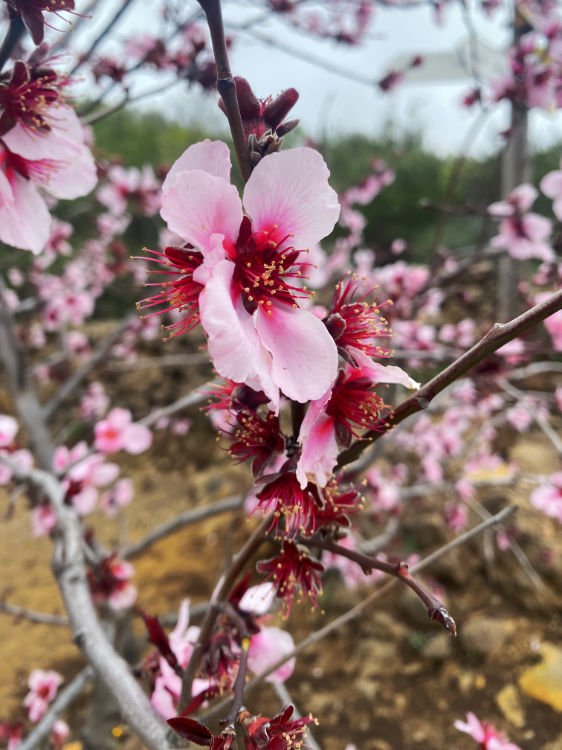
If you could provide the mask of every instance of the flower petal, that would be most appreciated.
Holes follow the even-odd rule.
[[[372,379],[373,383],[399,384],[409,389],[419,389],[421,384],[415,381],[400,367],[393,365],[385,365],[375,362],[362,351],[353,347],[349,347],[350,351],[357,362],[358,366],[364,371],[366,375]]]
[[[0,203],[0,239],[7,244],[23,249],[30,250],[37,255],[48,242],[51,222],[51,217],[44,201],[31,181],[16,174],[11,181],[13,203],[5,200]]]
[[[202,251],[210,249],[212,234],[222,234],[227,241],[236,242],[242,219],[242,206],[236,188],[223,179],[199,170],[178,173],[173,183],[163,195],[161,215],[168,225],[169,229]]]
[[[337,462],[339,451],[336,435],[334,419],[325,413],[325,407],[331,395],[331,389],[323,398],[311,403],[304,418],[299,435],[299,442],[302,446],[301,455],[297,464],[296,475],[302,489],[306,488],[309,480],[321,487],[325,487]]]
[[[219,374],[238,383],[244,383],[256,390],[262,390],[270,400],[275,411],[279,409],[279,390],[271,375],[271,358],[261,343],[256,332],[252,316],[246,311],[240,300],[232,301],[231,286],[234,264],[227,259],[219,262],[199,298],[201,324],[208,337],[208,350],[214,365]]]
[[[189,147],[173,164],[162,186],[164,192],[175,183],[178,174],[183,171],[199,170],[223,179],[227,182],[230,182],[231,163],[229,150],[227,145],[220,141],[212,141],[207,139]]]
[[[278,225],[280,238],[290,233],[290,244],[301,250],[310,248],[331,232],[339,216],[340,210],[337,194],[328,184],[329,170],[322,156],[312,149],[303,147],[272,154],[262,159],[254,170],[245,188],[243,203],[252,221],[254,231],[269,230]]]
[[[338,358],[336,345],[324,324],[310,312],[278,305],[273,307],[272,314],[268,315],[258,311],[255,325],[261,341],[272,356],[272,378],[287,397],[303,403],[320,398],[330,387],[337,376]]]

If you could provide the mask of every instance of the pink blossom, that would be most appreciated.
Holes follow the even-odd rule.
[[[84,143],[84,134],[78,117],[69,106],[50,107],[43,115],[50,129],[40,132],[18,123],[2,137],[2,144],[0,148],[0,239],[7,244],[39,253],[49,240],[51,219],[46,203],[36,188],[40,186],[56,198],[70,199],[85,195],[93,189],[97,179],[95,166],[91,153]]]
[[[29,692],[25,697],[23,703],[27,707],[29,719],[33,722],[37,722],[43,717],[47,710],[49,704],[54,698],[59,688],[63,681],[63,676],[54,671],[47,671],[35,669],[31,673],[28,682]]]
[[[530,500],[533,506],[544,513],[548,516],[556,519],[562,523],[562,472],[558,472],[547,477],[545,481],[531,493]]]
[[[540,183],[540,188],[545,195],[553,200],[553,211],[557,218],[562,221],[562,170],[556,170],[548,173],[543,177]]]
[[[170,718],[177,715],[177,707],[181,691],[181,679],[164,658],[160,656],[159,661],[160,673],[156,679],[154,688],[151,698],[151,702],[156,711],[165,718]],[[189,626],[189,600],[184,600],[181,605],[176,626],[169,636],[170,647],[177,659],[180,666],[185,669],[189,662],[194,646],[199,634],[199,628],[195,626]],[[193,694],[197,695],[209,686],[208,680],[196,678],[193,685]]]
[[[535,188],[528,184],[523,184],[514,189],[505,201],[497,202],[489,206],[488,211],[492,216],[502,218],[499,229],[499,234],[492,238],[491,243],[492,247],[505,250],[513,257],[520,260],[526,260],[532,258],[538,258],[545,261],[550,261],[554,259],[554,253],[548,241],[552,230],[552,223],[544,217],[528,211],[538,194]]]
[[[301,254],[331,232],[339,214],[337,196],[328,183],[328,170],[321,156],[310,148],[299,148],[272,154],[263,158],[254,170],[244,190],[245,217],[237,190],[229,183],[230,159],[227,146],[220,142],[205,141],[189,148],[172,167],[163,186],[162,215],[171,230],[195,247],[200,255],[199,267],[192,269],[194,287],[190,293],[208,339],[208,348],[215,367],[222,376],[264,392],[277,411],[280,390],[288,397],[301,402],[320,397],[330,386],[337,374],[337,351],[334,343],[321,321],[298,304],[309,295],[297,282],[306,266]]]
[[[0,415],[0,448],[4,448],[11,445],[19,428],[16,420],[12,417],[8,415]]]
[[[239,609],[253,614],[256,616],[261,616],[268,613],[272,605],[275,598],[275,590],[273,586],[269,581],[261,584],[248,588],[240,600],[238,607]]]
[[[63,720],[57,719],[53,725],[51,732],[51,742],[55,749],[56,750],[60,750],[64,745],[70,734],[70,730],[67,724]]]
[[[134,495],[133,485],[131,479],[119,479],[110,490],[102,494],[100,501],[100,506],[108,516],[113,517],[118,513],[119,509],[125,507],[131,503]]]
[[[97,423],[94,429],[95,437],[95,447],[103,453],[110,454],[123,450],[134,455],[144,452],[149,449],[152,442],[152,434],[148,428],[143,425],[132,422],[131,412],[122,408],[115,408],[110,411],[105,419]]]
[[[80,515],[85,515],[91,513],[97,504],[98,496],[98,488],[107,486],[115,480],[119,473],[119,467],[115,464],[106,462],[105,457],[97,453],[91,453],[86,443],[82,441],[70,449],[63,446],[56,447],[54,458],[54,469],[63,474],[62,483],[66,493],[66,500],[72,504]]]
[[[118,558],[115,553],[106,557],[99,563],[88,571],[88,578],[93,600],[99,604],[105,604],[115,610],[127,609],[133,605],[137,596],[137,588],[131,583],[131,579],[134,575],[134,569],[131,564]]]
[[[480,750],[521,750],[518,746],[512,743],[501,733],[496,730],[492,725],[485,721],[481,722],[472,712],[468,712],[466,723],[459,720],[454,722],[455,728],[462,732],[469,734],[476,742],[480,743]]]
[[[294,641],[290,633],[276,627],[263,627],[259,632],[251,637],[250,646],[248,654],[248,667],[254,674],[258,674],[267,669],[279,660],[293,651],[295,646]],[[295,658],[292,658],[265,678],[269,683],[282,683],[289,679],[293,673],[295,665]]]
[[[32,528],[32,534],[36,537],[48,535],[56,527],[57,520],[55,512],[51,505],[41,505],[43,504],[33,507],[31,512]]]
[[[348,445],[353,435],[358,436],[366,429],[376,429],[381,420],[380,413],[383,401],[372,389],[376,384],[387,383],[400,384],[408,388],[415,388],[419,386],[398,366],[386,366],[373,362],[363,351],[349,346],[358,367],[346,366],[334,385],[320,398],[311,402],[301,426],[298,439],[302,448],[296,471],[301,488],[305,488],[310,479],[321,487],[325,487],[336,464],[343,440]]]
[[[105,392],[103,384],[97,381],[90,383],[80,402],[80,414],[85,419],[90,419],[99,420],[106,411],[109,405],[109,399]]]

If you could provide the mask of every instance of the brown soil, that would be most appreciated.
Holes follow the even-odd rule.
[[[459,627],[459,638],[452,640],[428,619],[417,600],[398,588],[377,602],[367,614],[303,654],[287,689],[301,712],[311,711],[320,721],[313,734],[324,750],[342,750],[351,742],[360,750],[459,750],[474,748],[474,742],[454,729],[453,722],[471,711],[500,727],[525,750],[562,750],[562,651],[555,650],[562,642],[562,542],[559,525],[529,509],[527,486],[490,490],[480,498],[491,512],[510,502],[518,503],[517,539],[545,584],[541,592],[535,589],[525,571],[508,550],[489,561],[481,538],[436,563],[425,577],[439,585]],[[210,431],[196,431],[180,438],[159,433],[149,456],[123,459],[124,474],[134,478],[137,498],[125,511],[120,526],[97,515],[90,519],[102,543],[139,539],[153,526],[190,507],[245,490],[248,476],[219,450]],[[185,595],[195,602],[205,599],[222,565],[252,522],[222,516],[183,530],[158,543],[135,561],[139,600],[147,611],[163,614],[174,612]],[[25,692],[28,673],[35,667],[57,669],[70,678],[81,666],[81,657],[66,628],[34,624],[0,614],[0,719],[14,718]],[[50,540],[31,538],[24,498],[18,498],[13,515],[0,525],[0,597],[35,611],[64,613],[49,568]],[[114,377],[113,389],[139,415],[188,389],[182,376],[150,370]],[[430,551],[447,539],[437,510],[445,498],[435,494],[411,504],[405,515],[402,534],[394,546],[395,551]],[[290,624],[297,641],[358,602],[370,588],[349,592],[335,576],[328,576],[321,611],[311,612],[305,605],[296,608]],[[555,471],[557,458],[542,435],[534,435],[514,445],[511,453],[524,471]],[[554,685],[539,676],[533,690],[519,680],[524,671],[540,663],[547,650],[553,660]],[[279,701],[267,687],[249,699],[249,709],[265,713],[278,710]],[[131,750],[141,747],[125,731],[114,745]],[[82,719],[80,707],[69,718],[75,728]]]

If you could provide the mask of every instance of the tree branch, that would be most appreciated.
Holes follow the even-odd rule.
[[[104,361],[110,350],[136,318],[136,315],[131,315],[126,317],[123,321],[100,342],[96,350],[87,362],[86,362],[64,382],[52,399],[43,407],[44,418],[48,420],[59,408],[79,387],[92,370]]]
[[[45,624],[69,627],[69,619],[63,616],[39,612],[6,602],[7,601],[0,601],[0,613],[11,615],[17,618],[24,619],[30,622],[38,624]]]
[[[76,675],[71,682],[66,685],[59,693],[44,715],[27,737],[24,738],[18,746],[18,750],[34,750],[47,740],[53,726],[59,717],[80,695],[93,676],[93,670],[88,666]]]
[[[166,725],[154,712],[147,697],[130,672],[129,666],[109,643],[100,623],[90,594],[84,557],[80,522],[74,510],[64,504],[64,488],[52,474],[39,470],[23,471],[1,454],[0,461],[9,467],[17,479],[31,484],[46,495],[52,505],[57,517],[57,525],[52,534],[54,545],[52,568],[66,608],[75,642],[83,652],[88,662],[103,681],[116,700],[124,720],[129,724],[149,750],[172,750],[168,742]]]
[[[155,528],[140,540],[125,547],[120,553],[120,557],[128,559],[140,555],[161,539],[185,527],[218,515],[238,510],[243,506],[244,496],[231,496],[210,505],[188,510]]]
[[[298,643],[294,649],[251,680],[246,686],[245,694],[260,684],[271,674],[310,646],[317,643],[332,633],[336,631],[343,625],[353,620],[369,608],[372,603],[394,588],[397,584],[397,580],[389,580],[382,586],[377,588],[362,601]],[[508,506],[501,511],[427,556],[411,567],[411,572],[415,573],[427,567],[454,549],[462,545],[491,527],[504,522],[517,510],[517,506]],[[197,720],[206,723],[221,715],[229,702],[228,698],[220,701]]]
[[[536,305],[506,324],[496,323],[484,337],[454,362],[433,378],[409,398],[397,406],[386,419],[387,427],[383,432],[367,432],[363,438],[341,454],[337,463],[340,468],[357,459],[366,447],[385,435],[388,431],[411,415],[427,408],[433,399],[449,385],[467,373],[491,354],[513,339],[525,333],[534,326],[562,308],[562,289],[541,303]]]
[[[244,134],[241,116],[237,98],[236,88],[230,68],[224,30],[221,5],[220,0],[198,0],[206,16],[211,35],[213,49],[217,70],[217,88],[224,104],[240,169],[244,182],[248,180],[252,171],[246,139]]]
[[[211,636],[217,618],[222,609],[232,588],[248,561],[264,541],[266,531],[271,523],[271,517],[267,516],[255,530],[238,553],[233,559],[229,568],[220,581],[212,595],[209,608],[202,623],[198,638],[193,650],[188,666],[184,673],[182,681],[182,688],[179,705],[179,713],[191,702],[193,681],[198,671],[205,648]]]

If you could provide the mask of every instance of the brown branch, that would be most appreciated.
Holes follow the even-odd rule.
[[[9,9],[10,19],[8,30],[0,48],[0,73],[4,66],[22,37],[25,31],[25,27],[20,15],[11,9]]]
[[[72,396],[92,370],[103,362],[106,358],[110,350],[136,318],[136,315],[129,315],[112,331],[102,340],[90,358],[64,382],[52,399],[44,406],[43,410],[44,418],[48,420],[59,408],[64,402]]]
[[[203,622],[187,668],[182,679],[182,688],[179,705],[179,712],[183,711],[192,699],[192,686],[203,657],[204,650],[210,639],[217,617],[222,610],[232,588],[249,560],[266,538],[266,531],[271,523],[271,517],[267,516],[254,531],[240,550],[234,557],[229,568],[219,583],[217,589],[213,594]]]
[[[30,622],[38,624],[44,624],[62,626],[69,626],[69,621],[67,617],[30,610],[20,606],[9,603],[5,601],[0,601],[0,613],[11,615],[19,619],[23,619]]]
[[[52,568],[66,608],[75,642],[84,654],[88,662],[103,681],[116,700],[123,718],[131,727],[149,750],[172,750],[167,740],[167,728],[164,722],[155,714],[145,693],[130,672],[129,666],[110,644],[100,624],[90,593],[84,556],[83,537],[79,519],[73,509],[64,504],[65,491],[59,481],[50,473],[39,470],[22,471],[5,456],[0,455],[0,460],[12,470],[16,479],[31,484],[48,498],[57,516],[57,525],[52,535],[54,544]]]
[[[6,375],[8,387],[13,403],[14,409],[26,431],[31,449],[39,466],[47,471],[51,468],[54,449],[49,431],[46,425],[42,408],[36,396],[30,376],[30,371],[26,363],[24,350],[19,339],[13,319],[5,299],[4,288],[0,281],[0,359],[3,364]]]
[[[392,580],[377,588],[362,601],[298,643],[294,649],[251,680],[246,686],[246,693],[260,684],[271,674],[310,646],[317,643],[347,623],[355,619],[370,607],[372,603],[394,588],[398,581]],[[493,526],[503,523],[517,510],[517,506],[508,506],[498,513],[449,542],[415,564],[411,568],[411,572],[415,573],[427,567],[451,551],[467,542]],[[223,699],[198,719],[203,722],[208,722],[221,715],[228,704],[228,699]]]
[[[401,561],[396,563],[380,560],[364,553],[346,548],[329,539],[322,539],[317,536],[304,541],[312,546],[346,558],[358,564],[365,573],[379,570],[393,577],[407,585],[420,599],[426,608],[429,618],[438,622],[452,635],[456,635],[456,624],[442,603],[418,581],[412,577],[407,563]]]
[[[128,559],[142,554],[154,544],[169,535],[185,527],[218,515],[238,510],[243,506],[244,496],[231,496],[207,506],[191,509],[162,524],[151,531],[144,537],[138,541],[127,546],[120,551],[120,557]]]
[[[223,101],[233,140],[239,166],[244,182],[248,180],[252,171],[246,139],[244,134],[241,116],[237,98],[236,86],[230,69],[223,22],[221,4],[220,0],[198,0],[207,18],[217,70],[217,89]]]
[[[105,27],[92,42],[85,52],[81,55],[79,60],[73,68],[70,73],[71,76],[90,58],[93,53],[115,26],[129,7],[135,0],[124,0],[114,15]]]
[[[387,430],[382,432],[367,432],[363,438],[341,454],[337,463],[340,468],[357,459],[366,447],[377,440],[408,417],[428,407],[432,400],[449,385],[467,373],[491,354],[513,339],[525,333],[534,326],[562,308],[562,289],[543,302],[533,307],[509,322],[504,324],[496,323],[484,337],[454,362],[420,388],[417,392],[399,405],[387,418]]]

